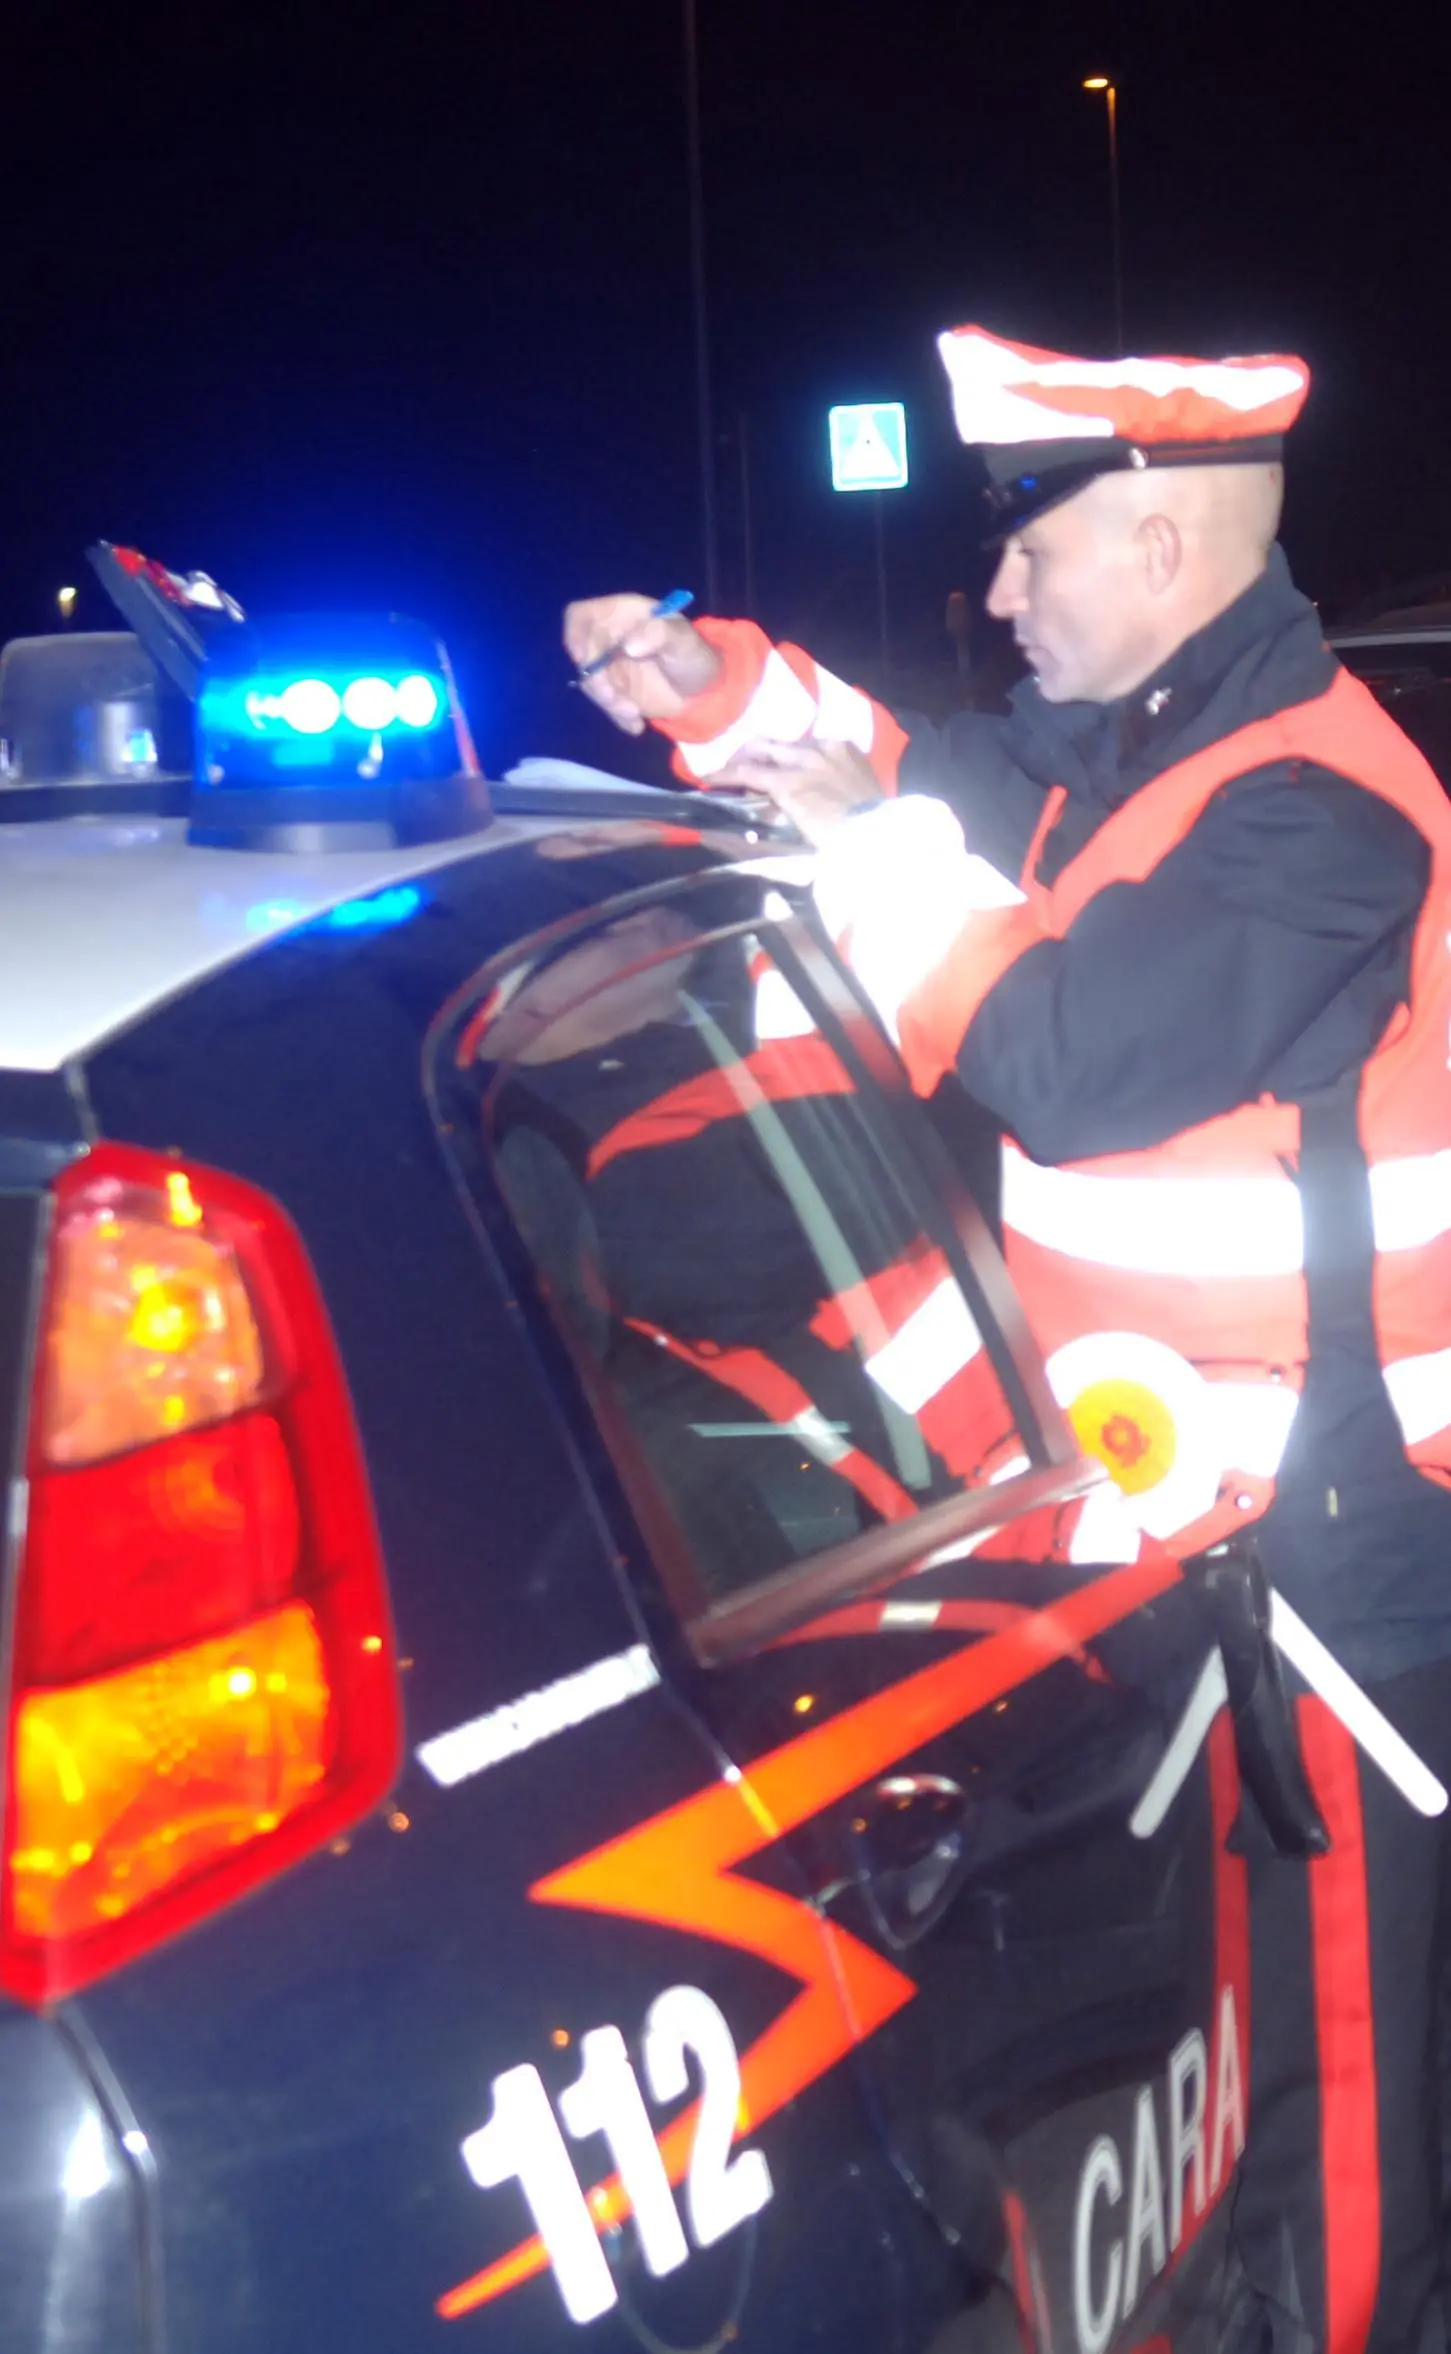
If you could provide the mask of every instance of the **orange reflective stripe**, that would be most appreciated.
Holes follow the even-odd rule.
[[[816,1034],[764,1043],[731,1067],[706,1072],[678,1084],[627,1116],[595,1143],[588,1158],[587,1177],[592,1181],[614,1160],[630,1152],[660,1148],[692,1140],[719,1122],[742,1117],[759,1097],[774,1102],[853,1093],[852,1083],[830,1046]]]
[[[1151,1558],[1099,1578],[981,1643],[933,1664],[757,1760],[736,1780],[716,1783],[538,1882],[529,1891],[532,1901],[660,1924],[772,1962],[797,1990],[741,2058],[741,2132],[765,2123],[915,1996],[914,1982],[850,1934],[773,1888],[737,1873],[737,1868],[850,1792],[1112,1627],[1177,1582],[1177,1565],[1160,1551]],[[474,2310],[548,2267],[543,2244],[535,2237],[442,2295],[434,2309],[447,2320]],[[659,2137],[668,2174],[678,2182],[688,2167],[694,2117],[688,2112]],[[617,2178],[589,2197],[601,2229],[628,2210]]]
[[[943,961],[899,1009],[899,1038],[902,1057],[916,1092],[929,1095],[940,1079],[954,1068],[964,1038],[984,999],[1023,953],[1039,944],[1044,935],[1031,900],[1020,905],[971,913]]]
[[[1032,1606],[997,1600],[958,1599],[922,1600],[906,1594],[880,1600],[849,1604],[774,1639],[768,1647],[774,1650],[812,1641],[882,1634],[992,1634],[1015,1626],[1032,1615]],[[1081,1648],[1073,1656],[1088,1680],[1108,1685],[1114,1681],[1096,1655]]]
[[[694,626],[722,657],[722,669],[715,682],[674,715],[651,723],[679,747],[671,760],[674,771],[693,786],[710,785],[691,762],[689,752],[730,739],[765,680],[769,660],[774,653],[817,707],[817,726],[801,726],[793,740],[816,733],[823,742],[851,741],[863,751],[884,793],[895,794],[899,762],[909,737],[890,712],[862,689],[848,687],[803,649],[786,641],[776,646],[754,622],[702,616]],[[839,724],[849,700],[854,704],[847,726]]]
[[[812,1318],[811,1330],[834,1349],[859,1345],[869,1352],[879,1348],[940,1283],[951,1278],[946,1258],[937,1246],[921,1240],[889,1266],[825,1300]]]
[[[694,627],[721,657],[722,667],[714,683],[691,699],[677,716],[653,722],[659,732],[677,742],[708,742],[722,733],[745,709],[760,682],[772,643],[758,625],[748,620],[728,620],[703,615],[695,618]],[[671,764],[694,786],[701,782],[694,771],[678,759]]]

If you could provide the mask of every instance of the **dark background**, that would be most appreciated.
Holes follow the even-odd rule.
[[[386,604],[434,619],[452,643],[488,766],[543,749],[651,768],[564,689],[556,619],[565,596],[611,587],[704,587],[697,509],[680,0],[256,9],[209,0],[105,10],[36,0],[5,15],[0,146],[0,635],[46,627],[90,537],[129,538],[176,566],[205,565],[249,604]],[[871,502],[830,492],[824,414],[833,400],[901,396],[910,409],[914,482],[886,508],[894,639],[903,661],[947,664],[939,617],[949,588],[981,589],[973,464],[953,441],[933,332],[969,317],[1029,341],[1105,354],[1111,343],[1106,122],[1084,74],[1118,77],[1129,348],[1205,354],[1289,349],[1310,359],[1316,386],[1294,446],[1286,537],[1301,583],[1331,611],[1393,579],[1449,566],[1446,40],[1433,10],[930,3],[926,0],[699,0],[703,129],[725,603],[741,598],[737,416],[749,419],[759,618],[851,671],[874,661]],[[81,624],[107,618],[83,592]]]

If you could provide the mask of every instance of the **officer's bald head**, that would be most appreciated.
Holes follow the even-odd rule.
[[[1276,464],[1149,468],[1101,475],[1066,502],[1029,522],[1007,542],[988,600],[990,612],[1010,621],[1047,701],[1109,701],[1132,691],[1246,590],[1263,570],[1277,531],[1283,495],[1283,470]]]

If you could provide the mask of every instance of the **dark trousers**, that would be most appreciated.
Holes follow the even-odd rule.
[[[1260,2343],[1280,2354],[1445,2354],[1451,2335],[1446,2143],[1451,2110],[1447,2080],[1451,1934],[1451,1813],[1430,1821],[1415,1813],[1317,1700],[1297,1702],[1305,1761],[1332,1838],[1331,1852],[1306,1864],[1274,1856],[1256,1820],[1242,1824],[1250,1865],[1252,1964],[1250,2126],[1233,2229],[1262,2323]],[[1374,1687],[1373,1698],[1422,1757],[1451,1788],[1451,1660],[1443,1659]]]

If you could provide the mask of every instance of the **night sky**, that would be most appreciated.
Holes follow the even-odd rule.
[[[545,749],[651,767],[564,691],[556,615],[566,595],[616,587],[704,587],[698,515],[680,0],[269,10],[207,3],[104,10],[39,0],[8,13],[0,64],[0,424],[7,461],[0,505],[0,635],[46,627],[90,537],[129,538],[176,566],[204,565],[252,606],[387,605],[435,620],[453,647],[488,766]],[[904,659],[946,660],[938,619],[949,588],[981,589],[973,465],[953,440],[933,332],[967,318],[1051,347],[1107,353],[1111,324],[1105,107],[1079,87],[1096,70],[1118,78],[1128,344],[1189,353],[1300,351],[1316,381],[1294,448],[1286,537],[1301,583],[1331,611],[1391,580],[1451,567],[1451,308],[1447,302],[1447,98],[1433,12],[1240,7],[927,5],[925,0],[699,0],[713,369],[726,604],[742,598],[738,419],[747,419],[759,618],[851,671],[871,662],[874,607],[870,503],[829,491],[824,416],[832,400],[901,396],[912,418],[914,483],[886,509],[894,640]]]

